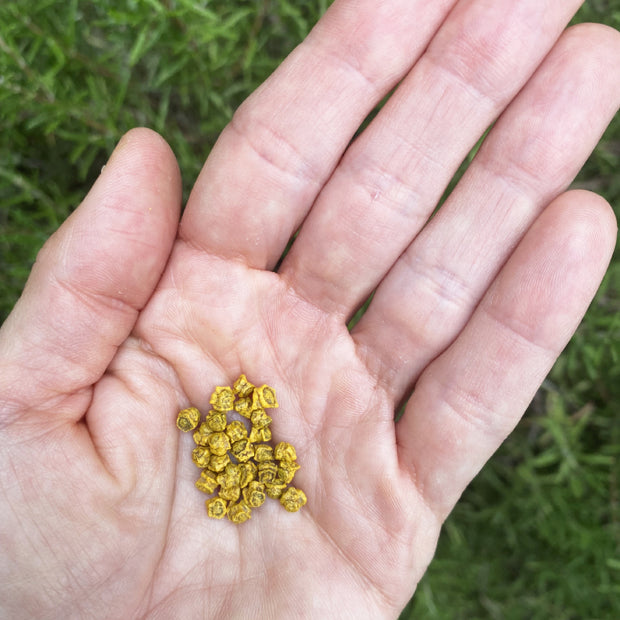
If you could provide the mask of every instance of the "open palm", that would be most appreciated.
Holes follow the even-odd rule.
[[[126,135],[85,201],[42,250],[22,298],[0,333],[0,544],[0,608],[5,618],[390,617],[403,607],[431,559],[441,524],[464,488],[513,427],[582,316],[601,279],[614,246],[616,223],[603,200],[584,192],[563,193],[617,108],[620,94],[618,33],[589,25],[559,34],[580,2],[347,2],[340,0],[279,70],[242,106],[208,158],[179,225],[180,179],[173,155],[160,137],[145,129]],[[213,387],[231,384],[240,373],[275,387],[281,407],[274,412],[273,437],[296,445],[301,467],[295,483],[307,493],[308,505],[292,515],[271,499],[245,524],[208,520],[191,458],[192,439],[175,428],[176,411],[191,404],[206,412]],[[468,172],[438,213],[427,223],[452,175],[471,147],[499,116]],[[398,89],[367,129],[350,145],[354,133],[374,105],[400,81]],[[374,290],[373,301],[351,332],[346,323]],[[278,261],[295,231],[300,232],[281,265]],[[395,412],[408,400],[403,417],[395,424]]]

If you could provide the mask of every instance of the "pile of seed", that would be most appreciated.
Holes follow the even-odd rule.
[[[195,430],[193,437],[197,447],[192,451],[192,461],[203,470],[195,486],[204,493],[216,495],[206,500],[207,514],[213,518],[220,519],[226,516],[234,523],[241,523],[251,518],[252,510],[261,506],[268,497],[278,500],[287,511],[295,512],[305,505],[307,500],[304,492],[290,485],[299,466],[295,449],[290,443],[281,442],[272,447],[270,426],[272,419],[265,410],[278,407],[275,390],[267,385],[256,387],[242,374],[231,387],[217,386],[209,399],[212,407],[203,420],[200,411],[193,406],[178,412],[177,427],[184,432]],[[238,419],[229,422],[227,414],[233,411],[247,419],[248,423]]]

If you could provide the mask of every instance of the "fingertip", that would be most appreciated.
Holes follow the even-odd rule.
[[[620,100],[620,64],[618,60],[620,56],[620,32],[609,26],[596,23],[580,23],[567,28],[557,44],[557,49],[562,59],[573,67],[573,74],[577,80],[584,82],[589,86],[593,83],[601,85],[599,89],[601,96],[605,99],[611,99],[610,104],[617,111]]]
[[[598,263],[599,269],[603,271],[607,268],[615,248],[618,229],[617,219],[612,207],[605,198],[593,192],[582,189],[575,189],[563,193],[552,202],[541,217],[553,220],[555,228],[564,228],[567,251],[572,247],[577,259],[585,253],[590,261]],[[559,224],[554,223],[556,217],[560,217]]]
[[[102,168],[101,176],[108,176],[113,173],[122,172],[125,167],[129,167],[132,175],[138,175],[138,178],[146,178],[149,182],[154,184],[158,191],[164,190],[172,197],[176,195],[179,199],[175,202],[180,206],[181,184],[181,175],[176,158],[169,144],[160,134],[146,127],[138,127],[130,130],[123,135],[117,144],[108,161]]]
[[[575,43],[579,45],[586,43],[594,51],[601,50],[605,56],[612,54],[610,59],[616,67],[617,65],[616,59],[620,53],[620,33],[613,27],[598,23],[586,22],[572,25],[566,29],[563,38],[565,41]]]

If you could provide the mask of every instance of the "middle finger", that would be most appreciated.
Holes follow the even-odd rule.
[[[476,141],[526,82],[557,39],[581,2],[577,0],[554,0],[542,3],[538,0],[463,0],[453,10],[424,54],[370,126],[349,149],[315,204],[279,272],[298,294],[323,310],[348,316],[360,305],[423,226],[458,167]]]

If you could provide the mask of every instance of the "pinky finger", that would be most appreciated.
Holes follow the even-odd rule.
[[[465,488],[516,425],[540,385],[579,324],[601,281],[613,252],[617,228],[613,212],[604,200],[588,192],[574,191],[560,196],[539,217],[496,278],[465,328],[451,346],[424,370],[397,428],[401,464],[410,470],[424,499],[441,520],[445,518]]]

